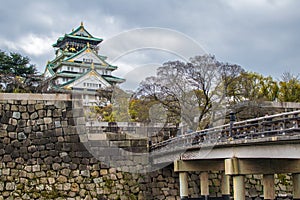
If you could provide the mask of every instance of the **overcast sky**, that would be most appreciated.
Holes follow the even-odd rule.
[[[111,60],[120,67],[116,74],[127,78],[138,72],[147,72],[150,65],[156,66],[171,59],[179,59],[188,56],[195,56],[188,53],[200,54],[204,52],[213,54],[221,61],[238,64],[247,70],[279,78],[282,73],[287,71],[296,74],[300,73],[300,38],[300,1],[296,0],[168,0],[161,1],[143,0],[114,1],[110,0],[35,0],[1,0],[0,15],[1,28],[0,35],[0,50],[18,52],[31,58],[31,62],[35,64],[42,72],[47,61],[54,58],[54,51],[51,45],[56,42],[57,38],[79,26],[82,20],[87,30],[93,35],[104,39],[103,46],[108,41],[114,41],[102,49],[100,44],[100,53],[104,55],[111,55],[125,46],[121,41],[134,45],[127,49],[129,52],[118,55]],[[135,35],[139,29],[148,30],[139,35]],[[189,50],[189,46],[193,46],[191,52],[182,50]],[[147,27],[156,27],[156,29],[145,29]],[[114,47],[119,49],[110,49],[106,47]],[[195,44],[202,48],[194,48]],[[120,45],[114,45],[117,41]],[[162,43],[167,46],[160,46]]]

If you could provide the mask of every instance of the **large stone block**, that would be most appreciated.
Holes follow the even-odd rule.
[[[22,119],[26,120],[29,119],[29,113],[25,112],[26,113],[22,113],[21,117],[22,115]]]
[[[106,133],[106,136],[108,140],[115,141],[117,141],[124,140],[122,141],[126,140],[126,135],[125,134],[111,133]]]
[[[125,141],[110,141],[110,146],[113,147],[131,147],[131,145],[130,141],[129,141],[123,140]]]
[[[22,107],[20,104],[19,109],[19,111],[23,113],[26,112],[27,112],[27,107],[22,105]]]
[[[5,188],[7,191],[11,191],[15,190],[15,183],[13,182],[7,182]]]
[[[12,112],[10,111],[8,111],[3,114],[1,114],[1,122],[2,124],[6,124],[10,121],[9,120],[12,116]]]
[[[38,118],[38,114],[39,113],[35,112],[30,115],[30,119],[37,119]]]
[[[62,110],[60,109],[57,109],[53,110],[53,117],[62,117]]]
[[[25,133],[24,132],[20,132],[19,134],[18,132],[18,140],[23,140],[27,139],[27,137]]]
[[[20,119],[21,117],[21,113],[19,112],[13,112],[13,116],[12,117],[16,119]]]
[[[21,129],[22,128],[26,127],[27,121],[25,120],[20,120],[18,121],[18,125]]]
[[[35,112],[35,108],[34,105],[27,105],[27,109],[29,113],[31,113]]]
[[[40,103],[36,104],[35,105],[35,109],[38,110],[42,110],[44,108],[44,104]]]

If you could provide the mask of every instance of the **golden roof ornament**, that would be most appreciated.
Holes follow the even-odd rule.
[[[81,20],[81,26],[84,26],[83,22]]]
[[[87,50],[86,48],[85,52],[91,52],[90,45],[88,41],[86,47],[87,45]]]
[[[91,69],[94,70],[95,70],[95,67],[93,61],[91,64]]]

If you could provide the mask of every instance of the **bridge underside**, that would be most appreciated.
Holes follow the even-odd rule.
[[[254,174],[263,174],[264,199],[275,199],[275,187],[274,174],[288,173],[292,173],[293,187],[293,200],[300,200],[300,159],[264,158],[235,158],[223,159],[193,160],[178,160],[174,162],[174,171],[179,172],[180,188],[180,195],[182,199],[187,199],[189,195],[188,192],[188,187],[187,172],[194,171],[200,172],[201,196],[204,197],[198,199],[208,199],[209,195],[209,188],[208,171],[223,171],[221,183],[221,188],[223,197],[218,198],[221,199],[229,199],[230,195],[230,178],[233,178],[233,183],[234,199],[239,200],[245,200],[245,175]],[[209,199],[215,199],[214,197]]]
[[[300,149],[299,140],[294,140],[288,142],[268,138],[269,141],[259,142],[253,145],[247,144],[231,144],[209,148],[194,147],[189,149],[185,152],[180,154],[180,158],[174,162],[174,171],[179,173],[180,177],[181,198],[184,199],[188,196],[186,173],[192,171],[196,171],[200,172],[201,197],[198,199],[204,199],[209,197],[208,171],[223,171],[222,182],[222,195],[224,196],[218,199],[228,199],[230,195],[230,178],[233,178],[233,183],[234,199],[241,200],[245,200],[245,175],[256,174],[263,174],[264,199],[275,199],[275,187],[274,174],[292,173],[293,179],[293,199],[300,200]],[[170,155],[165,154],[166,157],[170,157]]]
[[[262,158],[285,159],[300,159],[300,136],[294,136],[291,141],[284,137],[277,138],[275,137],[249,141],[245,141],[241,142],[239,141],[227,143],[220,143],[212,145],[205,145],[193,146],[189,148],[185,149],[184,148],[180,149],[172,150],[160,151],[156,156],[155,154],[152,156],[153,164],[171,163],[175,160],[216,160],[220,159],[224,160],[228,158],[246,158],[257,159]]]

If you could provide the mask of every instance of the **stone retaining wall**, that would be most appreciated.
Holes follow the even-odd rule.
[[[173,168],[173,164],[169,166],[155,172],[148,174],[148,182],[150,182],[150,186],[147,191],[148,197],[147,199],[158,199],[162,200],[166,199],[173,200],[179,200],[179,182],[178,173],[174,173]],[[247,175],[245,180],[246,194],[249,199],[257,197],[261,197],[263,194],[262,175]],[[292,182],[290,174],[279,174],[275,176],[275,191],[277,197],[288,197],[292,195]],[[221,172],[215,171],[211,171],[209,174],[209,185],[210,197],[222,197],[221,188]],[[191,198],[195,198],[200,197],[200,172],[188,172],[189,190],[189,194]],[[232,179],[231,181],[231,190],[232,188]],[[230,192],[233,193],[233,191]]]
[[[100,162],[89,153],[84,145],[80,140],[80,131],[85,131],[77,128],[76,123],[82,120],[82,112],[79,110],[74,110],[69,97],[62,95],[41,95],[39,100],[35,100],[25,95],[18,94],[16,100],[12,100],[7,97],[0,101],[1,122],[0,127],[0,199],[92,199],[143,199],[139,186],[141,179],[141,175],[119,171],[115,168],[110,168],[105,164]]]

